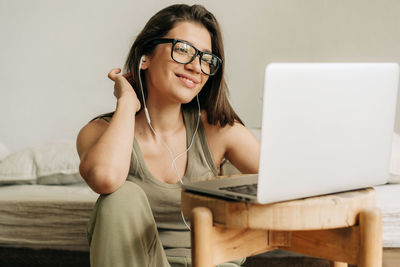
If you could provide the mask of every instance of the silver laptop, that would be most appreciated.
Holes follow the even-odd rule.
[[[392,138],[394,126],[398,84],[399,68],[396,63],[275,63],[267,66],[265,73],[260,162],[258,175],[247,175],[236,178],[220,179],[183,185],[184,189],[235,199],[263,203],[270,203],[362,188],[386,183],[388,178]]]

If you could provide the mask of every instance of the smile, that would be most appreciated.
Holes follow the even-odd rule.
[[[183,82],[190,87],[192,87],[199,83],[199,82],[193,79],[192,78],[185,75],[176,74],[177,77]]]

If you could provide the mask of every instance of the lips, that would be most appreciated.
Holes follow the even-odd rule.
[[[191,88],[193,88],[200,82],[195,79],[196,78],[191,77],[188,75],[179,74],[175,74],[178,78],[180,80],[188,87]]]

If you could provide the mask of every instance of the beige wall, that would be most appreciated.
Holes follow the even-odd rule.
[[[114,109],[115,102],[112,93],[112,83],[105,77],[111,67],[122,67],[129,48],[135,36],[152,14],[175,1],[149,1],[117,0],[79,1],[24,0],[16,1],[0,0],[0,113],[0,141],[12,150],[51,139],[74,138],[81,126],[96,114]],[[276,0],[258,1],[204,0],[200,1],[178,1],[189,3],[202,3],[216,15],[222,27],[226,50],[227,78],[231,93],[231,101],[242,118],[248,126],[259,127],[261,122],[261,108],[264,68],[267,63],[275,61],[297,62],[330,61],[368,61],[372,62],[389,61],[400,62],[400,0]],[[396,130],[400,133],[400,119],[397,115]]]
[[[232,101],[239,110],[245,121],[250,125],[259,125],[260,121],[262,90],[263,86],[264,66],[270,62],[347,62],[351,61],[360,62],[374,62],[389,61],[400,62],[400,1],[396,0],[296,0],[275,0],[273,1],[240,1],[241,4],[233,5],[229,9],[229,16],[224,17],[223,23],[228,58],[227,62]],[[400,116],[397,116],[396,130],[400,133]],[[400,114],[400,104],[396,112]]]

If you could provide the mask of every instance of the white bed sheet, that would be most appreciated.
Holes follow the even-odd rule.
[[[0,246],[15,247],[27,247],[37,249],[41,249],[45,248],[66,250],[83,251],[88,251],[88,246],[86,236],[86,227],[90,214],[98,195],[91,190],[86,184],[77,184],[67,186],[31,185],[0,186]]]
[[[45,248],[80,251],[88,251],[88,246],[86,236],[86,227],[91,211],[98,196],[85,183],[66,186],[32,185],[17,185],[0,187],[0,246],[15,247],[27,247],[37,249]],[[383,247],[388,248],[400,248],[400,184],[388,184],[375,187],[377,195],[377,206],[382,210],[383,220]]]

